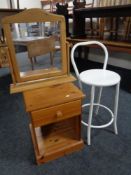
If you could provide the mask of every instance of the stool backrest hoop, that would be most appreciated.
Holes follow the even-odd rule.
[[[77,77],[79,82],[80,87],[82,90],[82,85],[80,81],[78,68],[77,68],[74,58],[74,53],[77,48],[77,47],[82,46],[94,45],[98,45],[99,46],[103,49],[104,53],[105,57],[104,55],[104,60],[103,69],[106,69],[108,60],[108,51],[105,45],[102,43],[98,41],[83,41],[85,42],[80,42],[76,44],[72,47],[71,54],[71,61]]]

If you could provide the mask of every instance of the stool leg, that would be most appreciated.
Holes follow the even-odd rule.
[[[102,92],[103,87],[100,87],[98,95],[97,103],[100,104],[100,103]],[[96,106],[95,114],[97,115],[99,111],[99,106],[100,105]]]
[[[119,82],[116,86],[115,100],[114,107],[114,128],[115,134],[118,134],[117,123],[117,118],[118,108],[119,94],[119,88],[120,84]]]
[[[91,145],[91,127],[92,119],[93,111],[93,107],[95,92],[95,86],[92,86],[91,89],[91,96],[90,103],[89,114],[88,123],[87,136],[87,141],[88,145]]]

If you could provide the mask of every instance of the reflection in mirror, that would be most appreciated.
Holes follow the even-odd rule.
[[[61,52],[60,31],[60,27],[59,22],[39,22],[35,23],[15,23],[11,25],[12,36],[15,48],[16,60],[20,71],[20,75],[21,77],[26,76],[32,74],[40,73],[41,71],[45,72],[56,71],[61,71],[62,67],[61,58]]]

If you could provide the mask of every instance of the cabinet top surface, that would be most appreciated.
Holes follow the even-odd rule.
[[[40,109],[45,108],[52,107],[50,106],[58,105],[64,103],[70,102],[71,101],[80,99],[84,97],[84,95],[76,86],[71,83],[66,83],[64,84],[56,85],[48,87],[42,88],[26,91],[23,93],[25,101],[26,109],[26,111],[31,111]]]

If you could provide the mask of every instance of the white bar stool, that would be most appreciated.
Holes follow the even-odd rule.
[[[91,86],[91,93],[90,100],[90,104],[85,104],[81,107],[83,108],[87,106],[90,106],[89,110],[89,114],[88,123],[87,123],[82,120],[82,124],[86,126],[87,126],[87,142],[89,146],[91,143],[91,128],[103,128],[107,127],[113,123],[114,124],[114,128],[115,134],[118,134],[117,125],[117,113],[118,109],[119,93],[119,89],[121,77],[116,73],[112,71],[108,70],[106,70],[108,58],[108,52],[106,47],[101,42],[95,41],[88,41],[86,42],[80,42],[74,45],[71,51],[71,61],[75,71],[76,75],[78,79],[79,85],[82,91],[82,83],[86,84]],[[78,46],[82,46],[93,45],[91,44],[96,44],[100,46],[104,51],[105,57],[103,68],[104,69],[94,69],[86,70],[80,73],[79,72],[74,59],[74,53]],[[107,87],[109,86],[116,86],[115,100],[114,107],[114,111],[113,111],[107,107],[101,104],[100,103],[101,96],[103,87]],[[111,119],[108,123],[103,125],[97,126],[92,125],[92,121],[93,109],[94,106],[97,106],[96,110],[96,114],[98,113],[99,109],[99,107],[102,107],[106,109],[111,115]],[[100,88],[99,91],[97,103],[94,103],[95,91],[95,87],[99,87]]]

